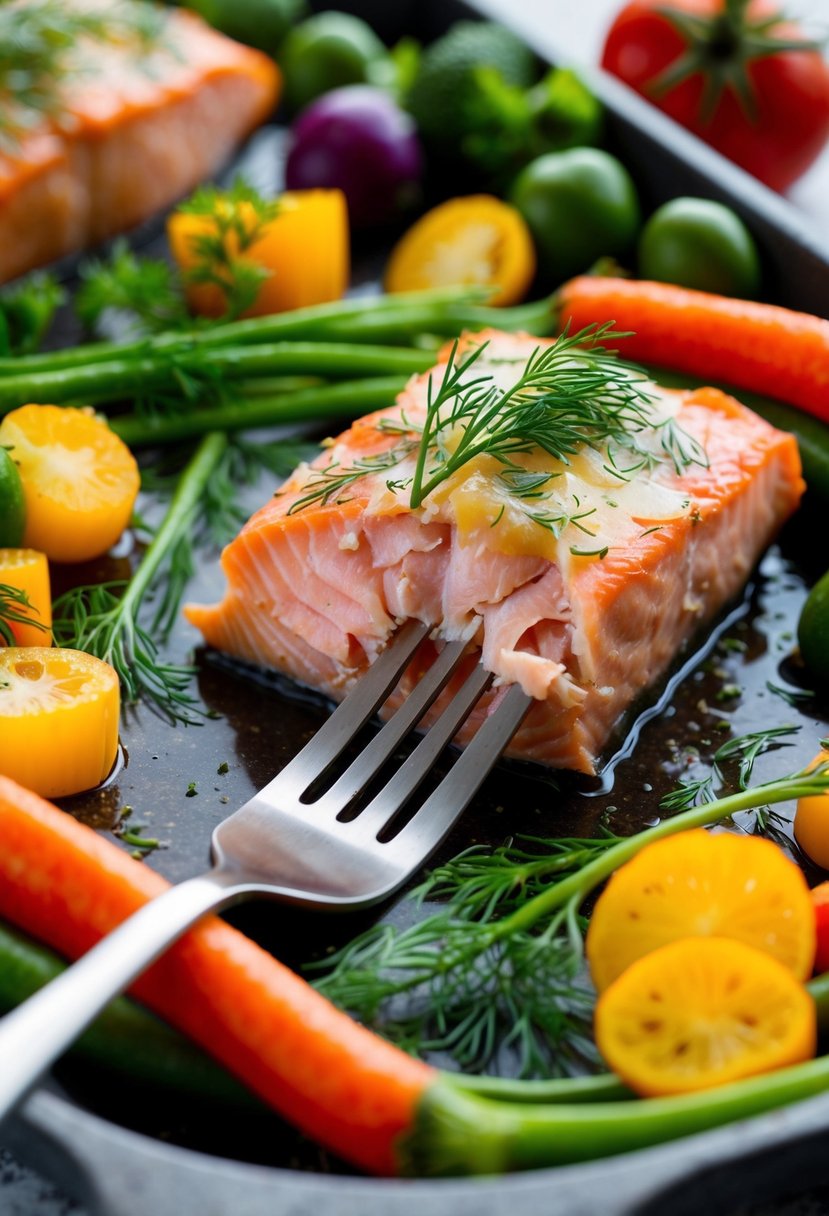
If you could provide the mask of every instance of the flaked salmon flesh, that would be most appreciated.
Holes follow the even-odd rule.
[[[267,667],[340,700],[386,644],[399,622],[412,616],[433,626],[395,696],[401,698],[433,660],[444,639],[468,638],[471,666],[479,657],[497,680],[457,739],[466,743],[511,683],[519,683],[535,701],[507,754],[592,774],[612,733],[633,701],[659,678],[694,632],[739,592],[759,557],[797,505],[804,488],[796,442],[717,389],[678,392],[653,387],[655,427],[640,440],[655,453],[667,418],[704,458],[681,465],[655,457],[624,479],[611,468],[606,449],[585,451],[550,472],[549,495],[541,506],[511,494],[492,457],[476,459],[414,510],[408,505],[416,432],[425,417],[428,375],[413,379],[394,406],[356,421],[311,464],[299,467],[279,493],[254,514],[221,556],[228,587],[221,604],[186,607],[186,615],[214,648]],[[538,338],[489,332],[485,358],[491,366],[520,368],[540,344]],[[324,489],[338,470],[369,468],[324,500]],[[562,510],[570,521],[556,530],[533,519]],[[526,470],[550,469],[551,458],[532,453],[523,460]],[[451,696],[464,672],[442,696]]]
[[[88,247],[135,226],[171,204],[224,165],[239,142],[270,115],[278,98],[280,73],[269,56],[230,40],[189,11],[159,9],[160,33],[149,49],[114,35],[111,42],[82,43],[75,48],[72,69],[59,87],[58,111],[19,131],[14,142],[5,141],[0,157],[0,282],[68,254]],[[95,6],[116,16],[120,6],[145,0],[108,0]],[[84,12],[92,6],[92,0],[84,0]],[[78,0],[61,0],[70,8]]]

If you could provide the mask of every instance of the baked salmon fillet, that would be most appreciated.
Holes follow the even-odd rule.
[[[278,97],[280,73],[269,57],[226,38],[189,11],[159,9],[151,38],[144,40],[137,31],[146,28],[147,0],[118,0],[105,6],[85,1],[82,11],[105,11],[113,23],[112,39],[79,40],[64,78],[57,84],[54,111],[32,123],[32,113],[21,115],[13,141],[5,138],[0,155],[0,282],[69,253],[83,249],[134,226],[167,206],[223,165],[236,145],[271,113]],[[14,110],[3,117],[3,129],[16,128]],[[130,6],[137,6],[134,37],[130,33]],[[64,0],[68,9],[81,9],[80,0]],[[37,0],[24,0],[20,8],[36,7]]]
[[[535,701],[508,752],[515,756],[592,773],[612,731],[634,699],[660,676],[689,637],[740,591],[757,559],[799,501],[803,488],[796,442],[717,389],[668,391],[599,359],[606,376],[590,399],[596,356],[535,339],[492,332],[464,340],[473,360],[460,380],[460,392],[440,403],[463,355],[453,351],[432,374],[414,379],[392,407],[358,420],[312,463],[298,468],[280,491],[252,517],[221,556],[228,590],[218,606],[189,606],[185,613],[212,647],[282,672],[339,700],[407,617],[435,627],[406,675],[410,685],[433,659],[443,640],[465,638],[497,680],[458,739],[466,742],[509,684],[519,683]],[[546,356],[551,376],[526,374]]]

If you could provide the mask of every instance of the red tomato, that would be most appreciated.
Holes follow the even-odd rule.
[[[824,882],[812,890],[811,894],[815,909],[817,936],[817,942],[814,970],[818,975],[829,970],[829,882]]]
[[[784,190],[811,165],[829,138],[829,66],[818,50],[786,50],[785,41],[802,41],[805,35],[794,25],[780,21],[760,31],[777,8],[768,0],[633,0],[622,8],[608,33],[601,64],[688,129],[773,188]],[[759,52],[758,38],[780,40],[781,50]]]

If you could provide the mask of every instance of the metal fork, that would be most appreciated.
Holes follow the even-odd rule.
[[[315,799],[314,790],[391,693],[429,628],[410,620],[313,738],[273,780],[213,831],[213,869],[173,887],[138,911],[63,974],[0,1022],[0,1121],[8,1115],[44,1073],[106,1005],[200,917],[257,894],[313,908],[354,909],[380,902],[400,887],[443,841],[525,716],[531,702],[518,686],[512,686],[440,783],[396,835],[393,824],[493,679],[477,664],[401,767],[354,818],[343,818],[437,698],[465,656],[464,643],[448,643],[396,713],[325,792]]]

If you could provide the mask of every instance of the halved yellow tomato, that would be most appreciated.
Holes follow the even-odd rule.
[[[78,650],[40,647],[0,649],[0,773],[46,797],[58,797],[97,787],[111,771],[117,752],[120,699],[118,675],[109,664]]]
[[[788,969],[769,954],[734,939],[713,937],[679,939],[637,960],[601,995],[595,1013],[596,1044],[609,1067],[638,1095],[648,1097],[694,1092],[797,1063],[814,1056],[816,1044],[816,1017],[814,1000]]]
[[[496,305],[512,305],[524,297],[535,273],[536,259],[530,231],[517,209],[489,194],[450,199],[425,214],[405,233],[393,250],[385,274],[386,290],[393,293],[428,289],[443,286],[481,285],[492,287],[489,303]]]
[[[41,551],[56,562],[80,562],[102,555],[117,541],[129,522],[140,482],[137,465],[128,448],[110,429],[106,421],[87,409],[31,404],[10,412],[0,423],[0,444],[10,447],[20,471],[26,503],[24,546]]]

